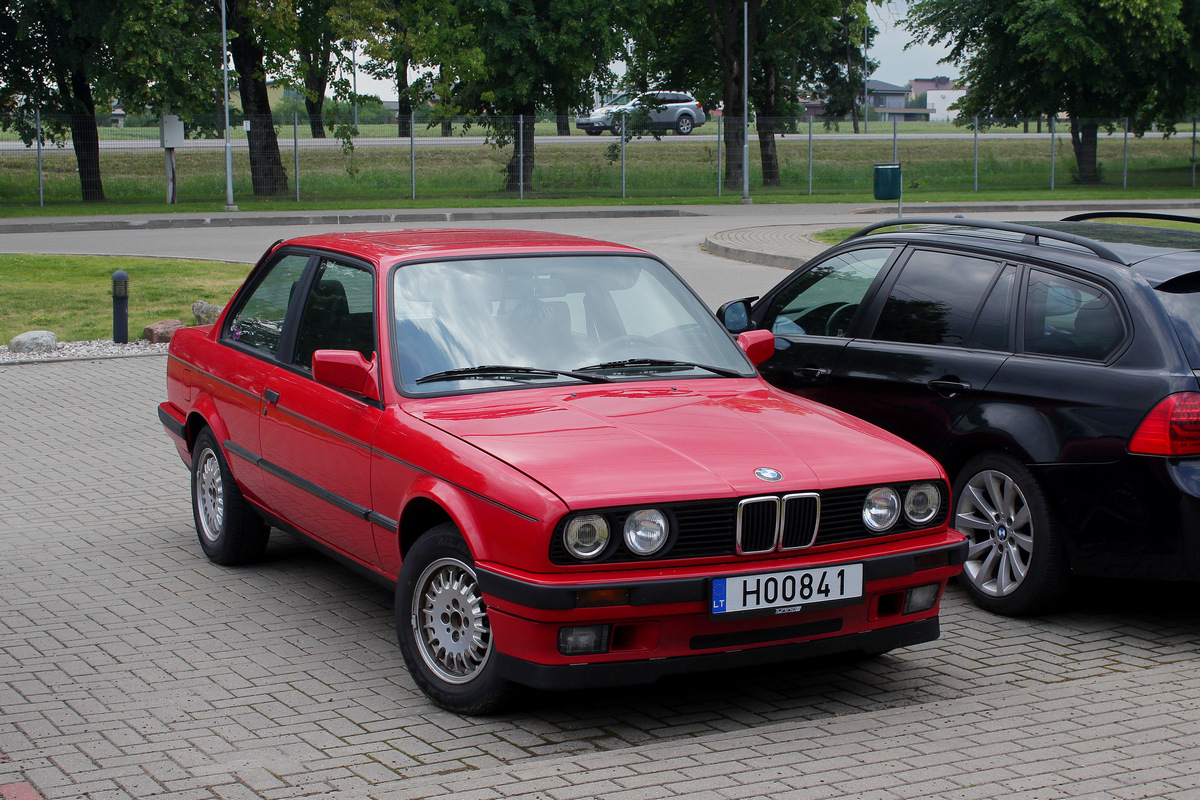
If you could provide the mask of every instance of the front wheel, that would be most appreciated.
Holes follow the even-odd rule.
[[[694,121],[691,116],[684,114],[677,119],[675,128],[678,135],[689,135],[694,128]]]
[[[489,714],[501,709],[510,699],[513,687],[498,675],[495,647],[488,616],[471,554],[461,535],[453,524],[445,523],[431,529],[416,542],[404,559],[396,589],[395,616],[399,645],[407,667],[419,686],[430,699],[450,711],[465,714]]]
[[[195,525],[201,546],[207,557],[215,563],[228,566],[252,562],[261,557],[268,543],[270,529],[254,508],[245,500],[230,471],[215,437],[206,427],[198,436],[193,450],[191,474],[191,491]]]
[[[1010,456],[999,452],[983,454],[972,459],[960,472],[955,487],[955,528],[967,536],[969,549],[960,580],[978,606],[998,614],[1018,616],[1048,609],[1058,602],[1067,588],[1068,574],[1063,546],[1051,509],[1040,485],[1025,466]]]

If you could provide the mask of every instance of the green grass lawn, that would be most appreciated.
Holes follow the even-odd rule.
[[[79,341],[112,338],[112,273],[123,269],[130,275],[129,339],[139,339],[146,325],[169,318],[195,324],[190,305],[199,299],[223,306],[251,269],[248,264],[152,258],[0,254],[0,343],[5,344],[13,337],[28,330],[51,330],[62,341]]]

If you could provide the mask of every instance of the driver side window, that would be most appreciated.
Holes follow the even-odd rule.
[[[777,335],[803,335],[844,337],[851,321],[866,294],[895,249],[880,247],[855,250],[840,254],[809,269],[773,300],[771,312],[766,319],[771,331]]]

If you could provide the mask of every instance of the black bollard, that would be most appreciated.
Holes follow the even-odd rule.
[[[129,276],[124,270],[118,270],[112,275],[113,319],[113,342],[120,344],[128,344],[128,314]]]

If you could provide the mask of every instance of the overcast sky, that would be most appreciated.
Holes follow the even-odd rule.
[[[946,54],[945,48],[917,45],[905,51],[905,45],[911,41],[911,35],[898,25],[906,13],[907,3],[900,0],[893,0],[880,7],[870,6],[870,13],[880,34],[869,43],[869,56],[879,62],[879,66],[870,78],[904,87],[911,79],[941,76],[957,77],[958,73],[953,65],[936,63]],[[357,88],[360,93],[377,95],[384,100],[396,100],[395,84],[374,80],[361,73],[357,77]]]
[[[879,62],[879,68],[872,74],[871,78],[904,87],[912,79],[940,76],[958,77],[958,70],[954,65],[936,63],[948,53],[947,48],[917,45],[905,50],[905,46],[911,41],[911,35],[899,25],[907,13],[907,2],[886,2],[882,7],[870,6],[870,12],[875,25],[879,30],[879,35],[869,43],[869,56]]]

